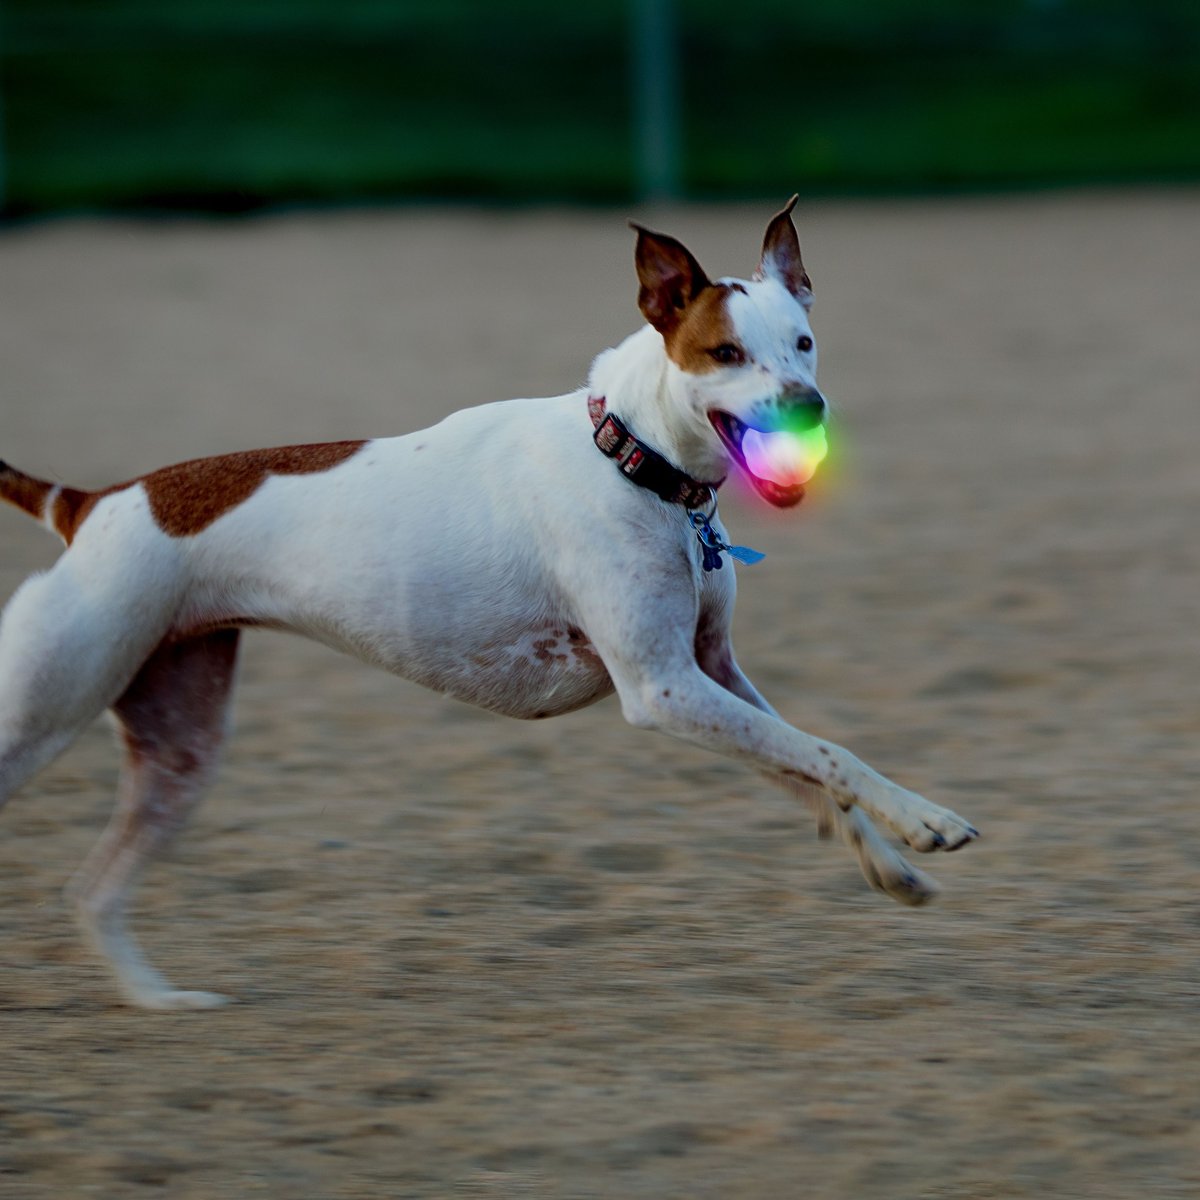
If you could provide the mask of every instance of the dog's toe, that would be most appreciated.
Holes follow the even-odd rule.
[[[909,847],[921,853],[929,853],[944,847],[945,839],[935,830],[930,828],[922,823],[918,823],[909,828],[900,830],[901,835]]]
[[[940,893],[940,886],[930,877],[915,868],[911,868],[901,876],[889,881],[883,890],[893,899],[902,904],[915,907],[924,905],[934,899]]]
[[[947,851],[952,851],[960,849],[979,837],[979,832],[975,828],[952,813],[946,813],[950,820],[939,829],[939,835],[941,839],[941,848]]]
[[[931,804],[919,797],[912,797],[903,808],[900,821],[891,824],[894,830],[912,848],[923,854],[937,850],[953,851],[961,848],[978,837],[978,831],[962,818],[950,810]]]
[[[958,839],[952,842],[947,842],[946,849],[949,851],[957,850],[980,837],[979,831],[967,823],[961,832],[963,833]]]

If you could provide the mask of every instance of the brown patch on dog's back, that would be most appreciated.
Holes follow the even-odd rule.
[[[54,527],[69,546],[99,500],[140,483],[146,491],[155,523],[167,534],[174,537],[193,536],[252,495],[270,475],[313,474],[323,472],[351,458],[366,442],[358,440],[254,450],[188,461],[160,469],[145,476],[93,492],[63,488],[55,498],[52,513]]]
[[[348,460],[366,443],[361,440],[293,446],[242,452],[189,461],[155,471],[140,480],[148,496],[153,517],[162,530],[172,537],[194,536],[222,515],[245,501],[272,475],[316,474],[326,471]]]
[[[727,284],[714,284],[703,289],[686,308],[682,319],[664,338],[668,356],[682,369],[691,374],[702,374],[720,369],[720,365],[708,352],[724,343],[739,345],[727,307],[727,301],[734,288]]]

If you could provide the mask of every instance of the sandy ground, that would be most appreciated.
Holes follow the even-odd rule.
[[[232,991],[242,1002],[216,1013],[159,1015],[126,1010],[79,943],[59,891],[108,816],[118,757],[101,724],[12,801],[0,824],[0,1196],[760,1198],[1192,1197],[1200,1194],[1199,638],[1200,391],[1195,281],[1200,277],[1200,196],[1184,193],[806,206],[801,224],[839,453],[820,496],[785,518],[732,496],[722,508],[735,535],[770,556],[742,574],[737,640],[743,665],[785,715],[975,820],[985,836],[965,853],[921,861],[946,888],[935,907],[905,911],[867,890],[845,850],[816,841],[808,814],[737,766],[623,725],[614,701],[558,721],[526,726],[469,709],[293,638],[248,637],[233,740],[219,784],[185,837],[139,891],[135,922],[154,958],[179,984]],[[625,214],[417,212],[300,214],[234,223],[65,222],[0,234],[0,454],[28,469],[95,486],[200,452],[408,431],[467,403],[568,390],[637,319]],[[654,215],[717,273],[750,271],[767,211],[698,209]],[[57,544],[15,510],[0,513],[0,596],[55,558]]]

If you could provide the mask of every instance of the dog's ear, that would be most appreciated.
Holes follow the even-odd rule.
[[[811,281],[803,265],[798,235],[790,215],[799,197],[794,194],[785,207],[771,219],[765,234],[760,262],[755,277],[760,279],[770,277],[780,282],[806,307],[810,306],[813,298]]]
[[[647,321],[665,336],[678,325],[684,310],[699,292],[711,284],[695,257],[677,239],[654,233],[631,221],[631,227],[638,233],[635,260],[640,286],[638,305]]]

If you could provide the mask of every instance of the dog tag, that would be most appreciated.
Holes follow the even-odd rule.
[[[730,545],[722,540],[711,525],[711,517],[715,511],[715,504],[712,513],[706,514],[699,511],[689,511],[689,519],[703,550],[702,566],[705,571],[720,569],[723,565],[721,552],[729,552],[734,559],[747,565],[761,561],[766,555],[747,547]]]
[[[725,548],[733,558],[746,565],[751,565],[763,560],[767,555],[748,547],[736,545],[729,545]]]

